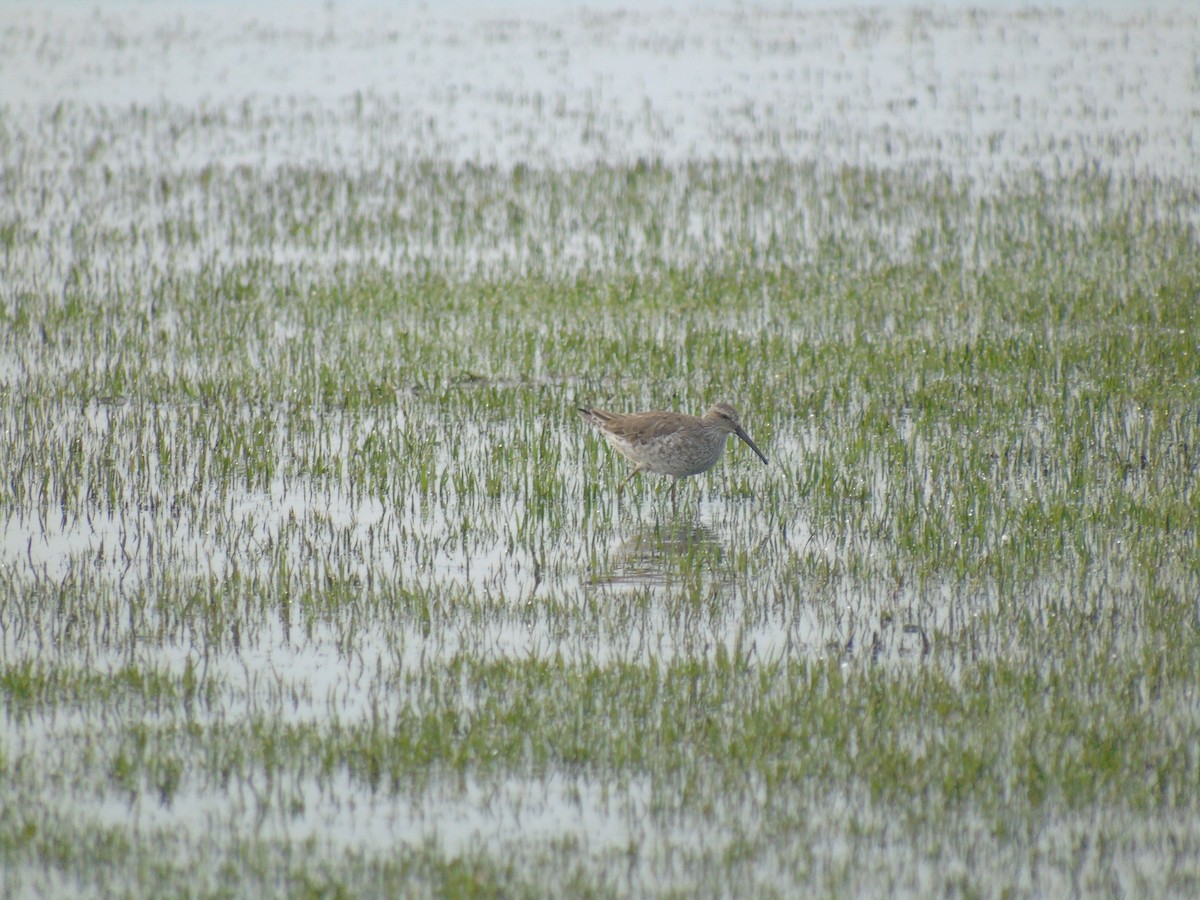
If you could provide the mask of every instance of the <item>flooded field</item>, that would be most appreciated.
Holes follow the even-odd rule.
[[[1192,895],[1200,890],[1200,492],[1200,178],[1200,15],[1175,5],[830,9],[817,6],[438,5],[65,3],[14,5],[0,13],[0,430],[0,873],[4,894],[799,895]],[[575,415],[577,405],[701,412],[728,399],[771,464],[735,441],[712,472],[680,483],[644,476],[616,495],[629,467]]]

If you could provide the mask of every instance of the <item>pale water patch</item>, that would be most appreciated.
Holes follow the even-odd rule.
[[[1195,56],[1200,18],[1184,5],[1078,4],[1036,9],[1021,5],[891,5],[838,9],[802,4],[676,8],[670,5],[457,3],[431,6],[288,2],[251,5],[219,2],[181,6],[165,3],[49,3],[14,7],[0,36],[0,70],[15,128],[33,127],[48,109],[73,104],[99,108],[175,106],[196,111],[194,124],[154,134],[135,147],[115,133],[111,147],[92,150],[128,160],[174,159],[177,165],[321,163],[337,167],[373,167],[412,157],[568,166],[644,158],[675,161],[780,157],[851,166],[942,167],[971,177],[1033,166],[1051,173],[1095,164],[1120,173],[1191,177],[1197,157]]]

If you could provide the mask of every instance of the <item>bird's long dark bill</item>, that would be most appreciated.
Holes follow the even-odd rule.
[[[739,428],[736,432],[739,438],[745,442],[758,456],[764,464],[768,464],[768,460],[757,446],[744,431]]]

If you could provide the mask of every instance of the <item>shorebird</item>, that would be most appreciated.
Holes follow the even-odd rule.
[[[674,476],[671,493],[673,503],[678,479],[702,473],[712,468],[722,456],[728,435],[735,434],[751,448],[766,465],[768,460],[742,428],[736,411],[730,403],[720,402],[712,406],[702,418],[668,411],[658,411],[624,414],[583,407],[578,408],[580,415],[603,435],[618,452],[634,463],[635,468],[616,490],[618,494],[633,477],[641,472]]]

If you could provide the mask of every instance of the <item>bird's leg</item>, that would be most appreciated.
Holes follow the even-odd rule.
[[[675,477],[672,481],[671,491],[670,492],[673,512],[677,512],[676,495],[676,491],[679,479]]]
[[[623,488],[632,480],[634,476],[638,475],[643,470],[639,467],[635,467],[628,477],[618,486],[617,491],[618,497],[622,492]]]

